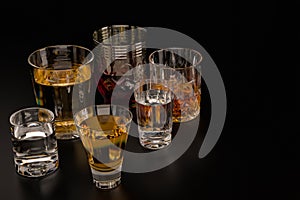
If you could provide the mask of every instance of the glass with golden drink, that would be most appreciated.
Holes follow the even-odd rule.
[[[31,66],[31,73],[34,92],[36,103],[39,106],[44,107],[52,111],[55,115],[55,130],[57,139],[72,139],[79,138],[73,119],[73,109],[74,105],[72,99],[74,95],[78,95],[78,99],[82,99],[81,106],[82,108],[85,103],[82,96],[88,92],[90,88],[90,81],[92,73],[92,62],[94,57],[92,52],[88,49],[80,46],[72,45],[56,45],[54,46],[49,46],[35,51],[28,57],[28,61]],[[76,91],[77,93],[75,94],[73,89],[75,84],[80,86],[81,90]]]
[[[88,161],[94,182],[97,188],[104,189],[109,189],[116,188],[121,182],[121,173],[123,158],[123,153],[127,140],[131,122],[132,120],[132,113],[126,108],[119,105],[104,104],[102,105],[95,105],[87,107],[74,114],[74,118],[76,126],[80,134],[81,141],[86,151]]]
[[[149,61],[152,65],[161,67],[161,79],[165,80],[168,84],[174,94],[173,109],[173,122],[186,122],[191,120],[197,117],[200,113],[201,91],[201,78],[200,63],[202,60],[202,55],[197,51],[193,49],[176,47],[170,48],[157,50],[152,52],[149,57]]]

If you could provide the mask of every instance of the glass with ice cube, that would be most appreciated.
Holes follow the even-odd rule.
[[[201,89],[201,68],[200,64],[202,60],[202,55],[197,51],[193,49],[176,47],[170,48],[157,50],[151,53],[149,57],[149,62],[155,67],[161,67],[161,71],[160,75],[163,80],[167,81],[169,86],[172,90],[175,95],[173,105],[173,122],[186,122],[191,120],[197,117],[200,113]]]

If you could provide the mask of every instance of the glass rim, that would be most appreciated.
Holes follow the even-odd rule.
[[[180,69],[184,69],[197,66],[198,64],[199,66],[203,59],[203,58],[202,54],[198,51],[194,49],[185,47],[167,47],[169,48],[164,48],[156,50],[155,50],[149,54],[148,59],[150,64],[158,65],[161,66],[165,66],[166,68],[170,67],[162,63],[157,63],[153,61],[154,54],[162,52],[174,52],[171,50],[189,50],[187,51],[192,52],[200,58],[197,62],[188,66],[184,67],[178,67],[174,68],[175,70]]]
[[[49,121],[45,122],[42,123],[49,123],[54,122],[55,118],[54,113],[50,110],[46,108],[40,107],[28,107],[26,108],[20,109],[14,112],[10,115],[9,120],[10,124],[14,126],[19,126],[22,124],[18,124],[14,122],[13,123],[13,118],[14,118],[19,114],[22,112],[32,110],[43,110],[47,112],[51,117]]]
[[[47,49],[50,48],[58,48],[63,46],[68,47],[75,47],[77,48],[86,50],[88,53],[88,55],[91,55],[91,58],[90,58],[83,63],[80,64],[80,66],[86,65],[91,63],[94,59],[94,54],[91,50],[86,47],[80,46],[81,45],[69,44],[59,44],[55,45],[51,45],[40,48],[35,50],[31,53],[29,55],[27,59],[27,62],[33,67],[39,69],[43,69],[47,70],[47,68],[44,68],[36,65],[31,62],[30,59],[33,55],[37,53]],[[72,69],[64,69],[62,70],[59,71],[65,71],[74,70]],[[51,70],[53,70],[52,68]]]
[[[94,105],[96,104],[92,105],[91,105],[84,108],[80,110],[75,113],[74,114],[74,121],[75,125],[81,129],[88,130],[90,130],[99,131],[99,130],[88,127],[84,127],[79,124],[77,119],[76,119],[78,115],[84,111],[85,110],[91,108],[95,110],[95,108],[98,109],[96,108],[103,107],[109,107],[109,108],[113,107],[117,107],[122,108],[122,109],[127,111],[128,112],[130,117],[128,121],[125,123],[125,127],[126,126],[131,123],[133,119],[133,115],[131,111],[127,108],[125,106],[114,104],[102,104]],[[99,115],[94,115],[97,116]]]
[[[127,28],[125,27],[131,28],[123,31],[135,30],[135,29],[145,34],[146,34],[147,30],[147,29],[141,26],[136,25],[124,24],[112,24],[114,25],[109,25],[101,27],[93,31],[92,35],[93,37],[93,41],[97,43],[97,45],[101,44],[105,46],[123,47],[127,46],[138,45],[144,42],[145,41],[140,41],[128,44],[119,45],[115,45],[111,44],[103,43],[103,39],[102,42],[100,41],[96,38],[95,37],[96,34],[100,33],[104,30],[108,28],[113,28],[111,29],[123,27]],[[110,35],[111,38],[114,35]],[[106,38],[105,40],[107,40]]]

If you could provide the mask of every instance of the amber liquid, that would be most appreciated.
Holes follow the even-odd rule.
[[[195,84],[192,80],[191,82],[185,83],[180,84],[176,85],[173,91],[175,95],[173,105],[173,122],[185,122],[193,119],[199,115],[200,111],[200,107],[201,95],[200,90]]]
[[[73,90],[74,84],[80,84],[86,82],[90,79],[91,75],[91,71],[90,66],[83,66],[79,65],[65,66],[62,65],[58,66],[47,66],[43,68],[35,68],[33,71],[33,75],[34,79],[33,84],[36,101],[37,105],[47,108],[54,112],[55,116],[56,137],[59,139],[69,139],[75,137],[77,137],[75,133],[77,132],[73,119],[72,102]],[[82,90],[85,91],[87,90],[88,84],[82,84],[83,86]]]
[[[100,116],[95,116],[87,119],[81,123],[81,127],[86,127],[80,129],[81,136],[81,140],[86,150],[88,157],[89,164],[91,168],[97,171],[106,172],[111,171],[118,168],[122,163],[123,159],[123,155],[122,151],[125,147],[127,140],[128,134],[126,126],[121,125],[117,122],[121,120],[121,117],[114,116],[110,115],[102,115]]]
[[[103,73],[99,81],[98,86],[98,99],[96,99],[97,104],[116,104],[125,106],[129,106],[129,108],[134,108],[135,106],[135,101],[133,95],[133,90],[134,86],[133,77],[131,76],[119,76],[109,75],[105,73]]]

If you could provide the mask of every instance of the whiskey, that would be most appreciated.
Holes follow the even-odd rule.
[[[193,81],[186,83],[182,83],[175,85],[174,89],[173,91],[175,95],[173,105],[173,122],[185,122],[190,120],[193,119],[199,115],[200,111],[200,106],[201,96],[200,89],[195,85],[194,81]]]
[[[70,137],[76,137],[76,128],[74,124],[73,117],[72,106],[73,88],[75,84],[82,84],[82,91],[87,91],[89,86],[87,82],[91,77],[91,70],[89,65],[74,65],[70,66],[66,64],[66,65],[60,62],[60,65],[53,66],[55,65],[46,66],[42,68],[33,68],[33,75],[34,79],[33,84],[36,101],[37,105],[47,108],[55,113],[55,117],[56,137],[59,139],[67,139]]]
[[[122,151],[125,147],[127,140],[128,134],[127,130],[125,126],[119,125],[119,121],[122,120],[121,117],[109,115],[101,115],[88,118],[80,124],[80,128],[81,140],[86,150],[88,157],[89,164],[91,168],[97,171],[105,172],[112,171],[117,168],[121,166],[123,159],[123,153]]]

